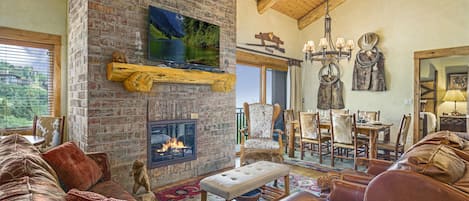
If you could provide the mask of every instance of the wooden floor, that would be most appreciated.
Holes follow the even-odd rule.
[[[322,172],[321,172],[307,168],[302,167],[293,165],[289,165],[291,169],[291,172],[294,173],[309,177],[314,178],[318,178],[318,177],[326,175],[326,173]]]

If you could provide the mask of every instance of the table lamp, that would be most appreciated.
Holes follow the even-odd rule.
[[[466,97],[464,96],[460,90],[447,90],[445,96],[443,97],[443,101],[454,101],[454,111],[450,114],[456,116],[461,114],[456,110],[456,102],[461,102],[466,101]]]

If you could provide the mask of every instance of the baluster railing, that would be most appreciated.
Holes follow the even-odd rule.
[[[236,143],[239,144],[241,143],[241,134],[240,129],[245,128],[246,126],[246,118],[244,113],[243,108],[236,108],[236,119],[237,123],[236,130],[237,128],[236,134],[237,132],[236,139]]]

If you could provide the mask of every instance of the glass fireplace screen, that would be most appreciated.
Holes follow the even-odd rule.
[[[166,120],[164,121],[153,121],[148,123],[148,167],[153,168],[164,166],[196,159],[196,120]]]

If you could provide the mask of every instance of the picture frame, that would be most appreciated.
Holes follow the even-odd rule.
[[[468,76],[467,72],[462,72],[464,73],[448,73],[447,76],[447,84],[446,89],[449,90],[466,90],[467,88]]]

